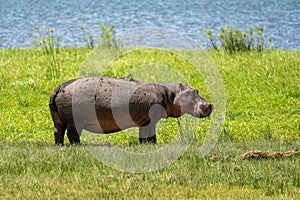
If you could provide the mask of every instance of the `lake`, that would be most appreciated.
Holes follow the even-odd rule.
[[[216,32],[227,24],[231,26],[246,30],[250,26],[260,25],[264,27],[264,34],[273,39],[273,43],[277,48],[292,49],[300,49],[300,0],[250,0],[183,0],[179,1],[167,0],[146,0],[142,1],[126,0],[34,0],[0,0],[0,48],[15,47],[29,47],[33,46],[32,39],[37,37],[37,33],[34,29],[34,26],[42,27],[49,26],[55,28],[55,35],[62,38],[60,42],[61,46],[86,46],[86,40],[78,26],[82,26],[95,37],[100,34],[99,25],[104,24],[114,24],[116,33],[134,29],[148,27],[156,27],[175,30],[205,44],[203,32],[203,28],[213,29]]]

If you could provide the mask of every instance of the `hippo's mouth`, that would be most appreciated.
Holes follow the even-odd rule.
[[[197,113],[193,113],[192,116],[199,118],[204,118],[209,116],[211,112],[207,114]]]
[[[213,109],[213,104],[209,104],[208,106],[202,107],[200,108],[202,109],[195,111],[197,112],[192,113],[191,115],[198,118],[202,118],[207,117],[212,113]]]

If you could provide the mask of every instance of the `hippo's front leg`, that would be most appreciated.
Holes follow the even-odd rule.
[[[164,107],[159,104],[154,104],[156,105],[151,106],[150,111],[149,109],[150,122],[148,125],[139,127],[139,139],[140,143],[152,143],[157,144],[156,135],[155,127],[158,121],[162,118],[168,117],[167,116],[166,111]]]
[[[80,142],[80,132],[79,134],[76,128],[77,127],[72,126],[68,126],[70,127],[67,127],[67,136],[69,140],[70,144],[79,144]]]
[[[157,122],[152,122],[146,126],[139,127],[139,142],[142,143],[152,143],[156,144],[157,143],[156,139],[156,135],[155,126]]]

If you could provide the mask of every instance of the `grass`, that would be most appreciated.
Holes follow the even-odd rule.
[[[278,159],[264,159],[244,160],[233,162],[217,162],[207,159],[200,159],[197,150],[197,146],[192,146],[187,153],[166,168],[149,173],[141,173],[133,174],[114,170],[105,166],[91,155],[84,146],[73,146],[57,147],[48,143],[13,142],[1,142],[0,147],[2,155],[0,159],[1,176],[0,189],[0,195],[2,199],[29,199],[36,198],[43,199],[47,198],[56,199],[165,199],[179,198],[205,199],[239,199],[243,197],[249,199],[270,199],[275,197],[279,199],[296,199],[300,194],[300,159],[299,155],[292,158]],[[213,150],[212,154],[231,156],[242,153],[249,149],[256,148],[266,150],[290,149],[299,146],[299,142],[278,142],[260,141],[258,142],[236,143],[226,143],[220,144]],[[132,148],[137,150],[142,146],[133,146]],[[157,147],[145,146],[150,150]]]
[[[0,199],[29,199],[33,198],[76,199],[86,198],[117,199],[133,198],[152,199],[178,198],[237,199],[243,198],[254,199],[296,199],[300,194],[300,155],[291,158],[246,160],[234,162],[215,162],[205,158],[200,160],[197,149],[204,138],[210,122],[210,118],[200,120],[195,143],[182,157],[167,167],[151,173],[132,174],[113,170],[92,157],[84,146],[58,147],[53,145],[53,127],[48,108],[48,103],[52,90],[65,81],[77,77],[82,64],[91,50],[86,48],[61,48],[55,58],[60,67],[53,78],[49,58],[41,49],[0,49],[0,155]],[[237,156],[249,150],[267,150],[282,151],[300,148],[300,55],[299,51],[272,50],[259,53],[253,52],[233,55],[212,51],[208,53],[220,72],[225,86],[227,99],[226,118],[224,130],[215,149],[210,154],[233,157]],[[195,76],[188,62],[173,54],[163,52],[147,51],[141,52],[137,51],[125,56],[111,65],[105,73],[109,75],[124,76],[130,75],[125,69],[140,65],[149,66],[153,60],[166,66],[172,66],[188,76],[188,82],[199,89],[201,95],[210,101],[209,92],[201,77]],[[137,134],[124,132],[106,136],[110,141],[133,151],[151,151],[173,138],[176,121],[169,120],[158,134],[159,145],[157,147],[137,145]]]
[[[261,54],[252,53],[233,56],[222,56],[222,54],[211,54],[212,58],[221,71],[227,93],[227,108],[225,130],[233,140],[247,140],[263,138],[270,139],[299,139],[300,133],[299,111],[300,107],[300,87],[299,83],[300,71],[300,55],[299,51],[267,51]]]

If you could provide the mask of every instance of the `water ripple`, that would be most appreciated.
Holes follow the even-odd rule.
[[[271,0],[254,0],[250,1],[230,0],[198,0],[180,1],[164,0],[156,1],[150,0],[140,1],[118,0],[67,0],[69,1],[55,0],[50,1],[42,0],[33,0],[29,1],[15,0],[0,0],[0,47],[28,47],[32,46],[32,38],[36,37],[33,27],[37,25],[40,27],[48,26],[55,27],[57,35],[62,37],[61,45],[68,46],[83,46],[87,43],[81,32],[78,28],[79,25],[83,26],[95,36],[100,35],[99,24],[115,24],[117,32],[145,27],[157,27],[176,30],[204,43],[204,37],[201,29],[206,28],[213,29],[215,32],[221,27],[225,26],[226,24],[243,29],[255,25],[260,25],[264,26],[266,35],[272,38],[276,47],[290,49],[299,49],[300,45],[300,0],[287,0],[283,1]]]

